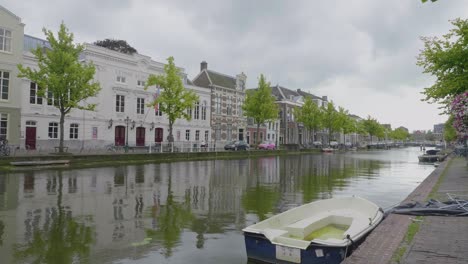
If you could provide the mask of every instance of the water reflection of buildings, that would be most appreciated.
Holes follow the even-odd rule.
[[[11,256],[11,248],[8,254],[8,248],[15,243],[23,244],[31,241],[34,230],[47,227],[49,222],[57,215],[57,204],[59,197],[63,208],[76,222],[93,228],[94,241],[90,249],[92,257],[100,262],[107,262],[128,257],[137,258],[149,251],[160,251],[169,256],[181,243],[181,232],[194,232],[196,237],[195,245],[184,245],[203,248],[208,234],[215,234],[235,230],[240,231],[246,224],[246,214],[264,215],[268,213],[275,213],[296,205],[327,196],[336,186],[345,185],[348,178],[356,176],[355,169],[358,161],[326,155],[302,155],[291,157],[269,157],[254,159],[200,161],[75,170],[51,171],[38,171],[0,175],[0,220],[5,223],[8,234],[3,235],[3,245],[0,249],[1,256]],[[148,235],[154,239],[149,246],[136,251],[132,244],[144,240]]]
[[[21,244],[31,242],[35,230],[46,227],[57,214],[57,201],[60,197],[62,206],[79,223],[93,227],[95,240],[91,249],[92,255],[99,256],[106,262],[116,258],[127,257],[133,253],[131,244],[143,240],[147,235],[147,229],[157,230],[160,226],[159,219],[162,209],[172,207],[175,203],[186,205],[194,219],[206,220],[206,227],[194,231],[202,234],[212,232],[221,232],[225,229],[230,229],[233,224],[240,227],[244,224],[241,197],[247,185],[248,161],[209,161],[174,163],[77,170],[51,171],[38,171],[0,176],[1,220],[6,222],[6,229],[14,233],[7,236],[18,240],[10,240],[9,245],[16,243]],[[1,247],[5,256],[12,256],[11,248]],[[210,221],[218,225],[214,229],[210,227]],[[168,204],[169,195],[171,199],[172,204]],[[15,178],[17,183],[10,183]],[[190,228],[191,222],[185,227]]]

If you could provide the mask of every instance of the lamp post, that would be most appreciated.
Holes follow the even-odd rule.
[[[127,116],[125,120],[124,120],[126,124],[126,141],[125,145],[127,151],[128,148],[128,129],[130,120],[128,116]]]

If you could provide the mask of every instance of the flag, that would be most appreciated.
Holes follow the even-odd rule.
[[[156,92],[153,96],[154,101],[157,99],[160,93],[160,89],[158,85]],[[159,103],[158,103],[154,105],[154,107],[155,111],[159,111]]]

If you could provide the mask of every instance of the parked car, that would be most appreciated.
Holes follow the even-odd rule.
[[[232,141],[224,146],[224,149],[227,150],[249,150],[249,145],[244,141]]]
[[[315,147],[321,147],[322,146],[322,142],[320,141],[314,141],[313,144]]]
[[[266,141],[262,142],[262,143],[258,145],[258,149],[271,150],[277,149],[276,148],[276,146],[274,142],[269,141]]]
[[[336,141],[330,141],[330,146],[334,147],[337,146],[338,146],[338,142]]]

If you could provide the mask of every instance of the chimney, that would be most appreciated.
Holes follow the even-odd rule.
[[[207,70],[207,62],[206,61],[202,61],[200,65],[200,71]]]

